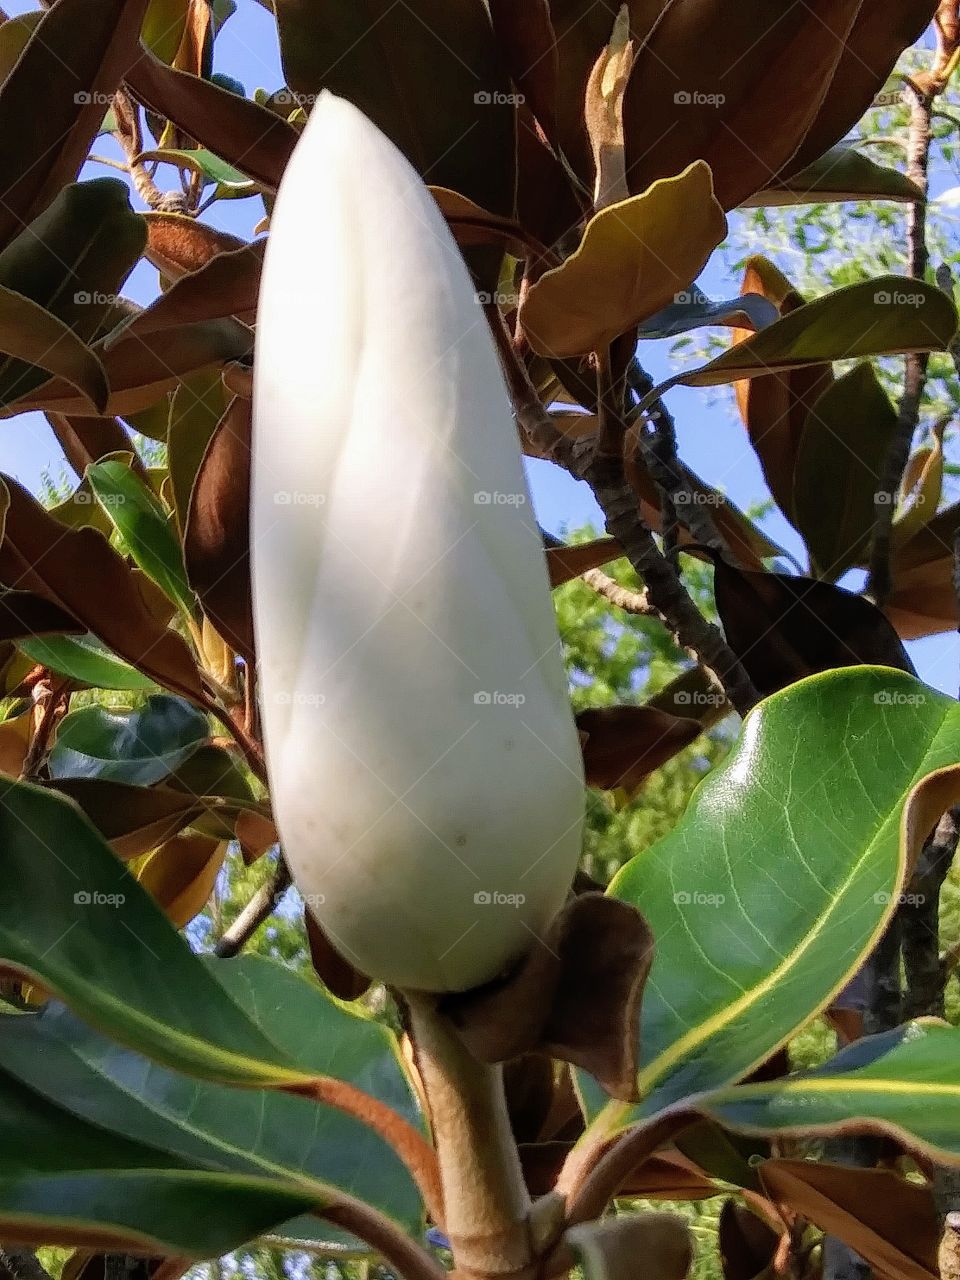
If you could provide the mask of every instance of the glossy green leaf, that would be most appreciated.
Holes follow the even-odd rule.
[[[842,288],[797,308],[770,326],[739,343],[705,365],[673,377],[651,392],[650,401],[674,385],[712,386],[817,364],[858,357],[945,350],[957,329],[957,313],[950,299],[935,285],[898,276],[883,276],[871,281]]]
[[[242,981],[227,974],[234,961],[205,965],[75,805],[51,789],[0,779],[0,964],[24,974],[64,1000],[85,1023],[166,1067],[223,1083],[307,1092],[324,1078],[316,1066],[325,1052],[336,1052],[335,1074],[356,1062],[343,1039],[346,1027],[380,1055],[379,1085],[411,1115],[417,1114],[411,1090],[398,1094],[398,1057],[385,1029],[369,1021],[344,1023],[342,1005],[330,1012],[324,990],[293,975],[241,969],[243,987],[235,994],[224,984]],[[326,1034],[340,1041],[336,1049],[327,1045]],[[327,1032],[311,1033],[323,1023]]]
[[[87,467],[86,477],[94,494],[115,527],[125,550],[139,567],[189,616],[196,611],[196,602],[186,578],[180,542],[171,526],[170,518],[157,498],[141,479],[123,463],[108,460]]]
[[[211,734],[206,715],[182,699],[168,694],[154,694],[135,710],[120,709],[91,705],[72,712],[62,721],[48,762],[52,778],[99,778],[147,786],[165,778],[184,763]]]
[[[254,195],[259,189],[256,184],[251,182],[246,175],[224,161],[211,152],[203,148],[190,150],[173,148],[160,148],[142,153],[139,158],[144,161],[168,163],[195,173],[225,189],[238,188],[233,194]]]
[[[938,1159],[946,1155],[960,1162],[960,1030],[931,1019],[914,1022],[893,1031],[862,1038],[819,1068],[765,1083],[744,1085],[711,1092],[694,1104],[730,1129],[773,1136],[868,1131],[886,1133]]]
[[[921,193],[912,181],[898,170],[878,164],[868,156],[847,145],[837,145],[807,167],[758,192],[744,203],[744,207],[775,207],[811,203],[872,200],[889,200],[901,202],[916,200]]]
[[[817,571],[833,581],[867,552],[875,518],[875,495],[881,487],[888,450],[897,430],[898,414],[869,361],[863,363],[833,383],[811,408],[802,430],[794,470],[792,519],[803,536]]]
[[[18,642],[18,648],[35,662],[41,663],[53,671],[94,687],[116,690],[146,690],[155,688],[155,682],[114,655],[94,637],[88,635],[79,637],[65,636],[36,637]]]
[[[739,1079],[767,1057],[830,1000],[862,962],[896,907],[909,860],[936,819],[920,811],[932,791],[917,785],[935,770],[945,769],[940,812],[960,790],[960,778],[949,769],[960,761],[960,705],[907,675],[882,667],[859,667],[812,676],[764,700],[746,719],[738,747],[697,789],[682,820],[670,835],[630,861],[613,880],[609,892],[640,907],[656,938],[656,954],[642,1003],[638,1108],[610,1103],[615,1124],[625,1123],[685,1097]]]
[[[221,1254],[293,1215],[334,1199],[327,1188],[312,1188],[302,1180],[241,1175],[182,1160],[137,1138],[78,1119],[56,1098],[48,1098],[31,1087],[39,1054],[43,1053],[44,1073],[50,1066],[50,1039],[36,1034],[37,1016],[6,1016],[2,1017],[4,1048],[14,1052],[26,1043],[33,1053],[34,1070],[26,1081],[3,1069],[0,1073],[0,1228],[8,1240],[118,1248],[199,1259]],[[114,1106],[124,1099],[117,1089]]]
[[[227,1083],[271,1087],[307,1087],[315,1075],[295,1068],[296,1047],[277,1046],[243,1011],[189,947],[158,906],[112,852],[76,806],[49,789],[0,778],[0,963],[18,970],[64,999],[79,1017],[115,1039],[174,1069]]]
[[[422,1231],[423,1209],[415,1186],[393,1151],[364,1125],[338,1111],[305,1099],[265,1090],[232,1088],[182,1077],[113,1044],[72,1017],[63,1007],[52,1003],[40,1016],[4,1020],[0,1046],[0,1079],[13,1078],[50,1104],[66,1109],[65,1121],[96,1126],[111,1135],[131,1134],[152,1151],[152,1161],[182,1168],[266,1179],[276,1194],[286,1185],[307,1191],[314,1200],[294,1207],[298,1215],[330,1198],[331,1189],[363,1199],[415,1236]],[[280,988],[273,987],[273,963],[257,957],[242,957],[213,967],[235,969],[234,987],[247,987],[248,999],[271,1008],[278,994],[292,1002],[292,1012],[305,1020],[296,1028],[299,1041],[307,1024],[316,1062],[336,1060],[339,1077],[382,1087],[413,1122],[421,1123],[412,1094],[402,1078],[392,1034],[366,1018],[345,1011],[317,988],[292,974]],[[276,1219],[272,1234],[307,1240],[330,1238],[331,1228],[314,1218],[289,1214]],[[263,1228],[256,1223],[239,1238],[246,1239]],[[36,1073],[37,1056],[42,1055],[45,1071]]]

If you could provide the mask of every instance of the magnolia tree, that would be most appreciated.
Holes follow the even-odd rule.
[[[726,1277],[959,1274],[960,1034],[943,1019],[947,965],[938,952],[937,897],[956,850],[960,710],[917,680],[901,641],[955,628],[959,507],[941,507],[943,424],[911,455],[933,378],[959,360],[950,273],[928,262],[926,207],[931,141],[960,46],[956,5],[925,0],[633,1],[618,10],[581,0],[274,0],[285,87],[253,97],[211,65],[230,0],[59,0],[0,24],[0,402],[5,417],[42,410],[81,483],[46,505],[10,476],[0,484],[0,967],[0,1264],[19,1278],[37,1274],[36,1248],[68,1245],[70,1280],[138,1272],[168,1278],[252,1242],[338,1259],[378,1259],[409,1280],[558,1277],[578,1266],[593,1280],[681,1280],[692,1264],[685,1220],[635,1201],[724,1198],[719,1244]],[[803,298],[772,260],[750,256],[740,296],[715,302],[694,286],[737,209],[850,201],[905,208],[908,270]],[[581,871],[586,786],[626,795],[727,715],[744,718],[736,746],[700,786],[675,830],[627,860],[606,890]],[[573,711],[550,589],[576,580],[609,610],[607,636],[642,616],[677,657],[677,675],[651,701]],[[806,572],[679,455],[667,393],[676,385],[736,387],[741,413],[773,498],[808,548]],[[522,456],[545,459],[591,486],[608,536],[566,546],[537,526]],[[229,845],[276,868],[206,955],[193,922],[209,899]],[[304,902],[313,974],[241,953],[293,879]],[[726,334],[721,353],[657,384],[644,367],[646,344],[708,329]],[[881,166],[849,134],[866,111],[902,108],[906,165]],[[215,228],[204,211],[237,194],[262,198],[265,214],[250,244]],[[838,1029],[839,1053],[800,1071],[784,1049],[820,1013]],[[142,257],[160,271],[160,296],[141,309],[119,292]],[[111,134],[126,178],[88,178],[87,157]],[[896,404],[873,360],[904,355]],[[697,603],[705,565],[712,576],[720,627]],[[862,594],[836,585],[854,568],[868,571]]]

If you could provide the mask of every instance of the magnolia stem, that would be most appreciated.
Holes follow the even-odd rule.
[[[501,1067],[480,1063],[469,1053],[448,1021],[437,1011],[435,999],[419,993],[404,992],[411,1039],[428,1106],[439,1166],[445,1228],[459,1276],[515,1276],[530,1272],[534,1261],[529,1222],[531,1206],[508,1116]]]

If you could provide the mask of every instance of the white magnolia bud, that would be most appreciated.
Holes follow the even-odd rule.
[[[284,850],[297,885],[333,942],[359,969],[400,987],[433,991],[466,989],[493,978],[528,949],[563,904],[581,849],[583,776],[540,538],[527,491],[515,426],[483,311],[447,225],[419,177],[399,151],[352,104],[325,93],[316,106],[286,172],[273,213],[259,305],[252,496],[252,557],[261,697],[273,803]]]

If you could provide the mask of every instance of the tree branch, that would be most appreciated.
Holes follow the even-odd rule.
[[[906,356],[904,392],[899,406],[897,427],[887,454],[879,488],[875,498],[875,522],[867,592],[881,608],[886,602],[892,589],[891,559],[893,515],[915,432],[919,421],[929,362],[928,353],[911,353]],[[923,279],[928,265],[927,226],[927,209],[933,94],[908,81],[911,110],[907,150],[907,175],[922,191],[922,196],[909,204],[907,216],[908,271],[911,277]]]
[[[273,912],[291,882],[290,872],[281,853],[274,876],[255,892],[232,924],[224,933],[214,946],[214,955],[225,958],[231,958],[239,952],[260,926]]]
[[[676,570],[661,553],[641,518],[637,498],[624,475],[622,458],[600,456],[590,438],[571,441],[558,432],[518,356],[498,311],[487,309],[520,431],[536,446],[539,452],[590,485],[604,514],[607,531],[620,542],[633,567],[644,582],[649,603],[660,614],[680,645],[715,676],[730,702],[742,716],[758,701],[757,691],[718,628],[704,618],[689,595]]]

